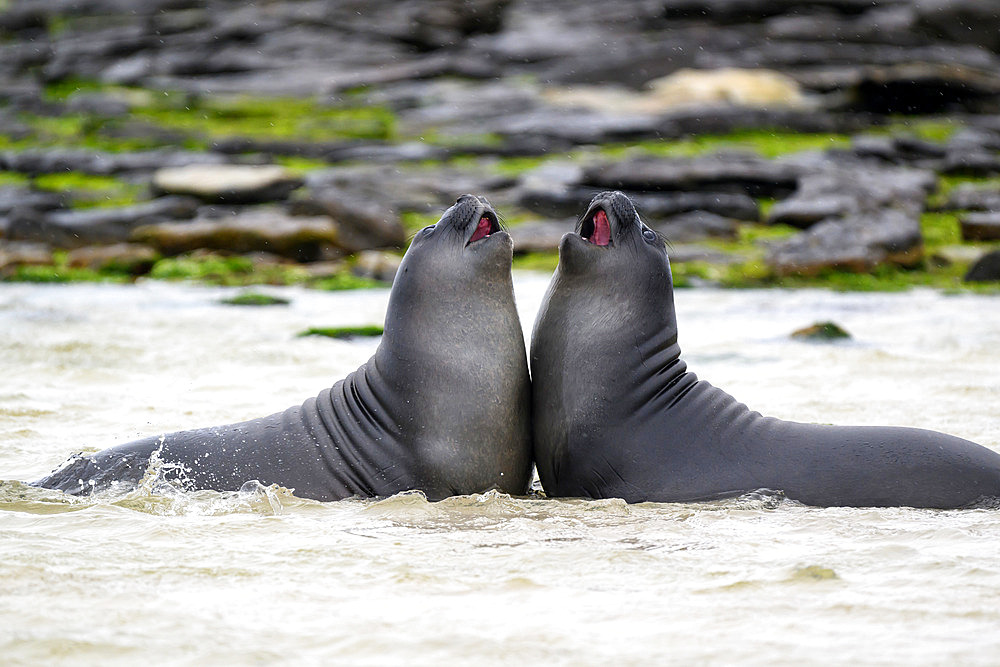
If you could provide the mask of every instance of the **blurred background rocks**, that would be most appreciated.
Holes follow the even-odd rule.
[[[0,0],[0,275],[38,279],[45,254],[62,269],[86,267],[118,266],[123,275],[175,275],[176,260],[267,253],[269,267],[302,268],[248,272],[247,281],[328,280],[335,269],[360,280],[392,278],[393,260],[412,234],[465,192],[485,193],[505,216],[523,266],[551,267],[557,242],[596,191],[613,188],[630,193],[649,222],[669,239],[678,283],[789,284],[846,273],[928,284],[957,284],[978,258],[996,249],[1000,196],[1000,6],[979,0],[640,0],[616,3],[556,0],[275,1],[250,5],[229,0]]]

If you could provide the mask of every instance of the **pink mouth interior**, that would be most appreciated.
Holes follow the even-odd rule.
[[[492,224],[488,218],[484,216],[479,221],[476,229],[469,241],[469,243],[482,239],[490,235]]]
[[[610,225],[606,214],[603,210],[599,210],[595,215],[593,220],[594,226],[594,230],[588,240],[595,245],[604,246],[609,245],[611,235],[610,232]]]

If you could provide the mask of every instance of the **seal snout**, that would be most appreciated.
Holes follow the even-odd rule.
[[[626,233],[630,222],[638,219],[634,206],[629,198],[623,193],[616,191],[599,193],[592,201],[589,208],[578,224],[578,234],[585,240],[594,245],[605,247],[614,245],[616,235]]]
[[[466,246],[484,239],[502,230],[497,214],[485,197],[466,194],[460,197],[456,202],[457,214],[462,218],[461,228],[467,231],[472,230],[466,241]]]
[[[496,214],[491,210],[484,210],[480,215],[478,222],[472,235],[468,240],[467,245],[485,238],[501,230]]]

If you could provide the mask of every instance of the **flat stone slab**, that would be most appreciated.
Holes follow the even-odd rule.
[[[6,215],[17,208],[23,208],[44,211],[52,210],[66,207],[66,197],[60,193],[37,190],[21,186],[0,186],[0,216]]]
[[[121,243],[128,240],[134,228],[143,225],[190,218],[195,215],[198,204],[197,200],[187,197],[164,197],[137,205],[115,208],[97,208],[81,210],[62,210],[45,213],[33,212],[11,216],[7,234],[10,239],[44,242],[60,248],[76,248],[85,246]]]
[[[353,253],[369,249],[384,248],[402,248],[406,242],[406,231],[400,221],[398,214],[390,207],[356,192],[335,188],[325,188],[292,203],[288,208],[293,215],[329,216],[337,222],[339,229],[339,244],[346,250]]]
[[[927,194],[936,187],[936,178],[933,172],[913,169],[890,167],[882,169],[861,166],[832,168],[825,172],[805,175],[799,179],[798,188],[792,196],[775,204],[768,215],[768,223],[785,224],[805,228],[829,218],[840,218],[875,212],[883,208],[896,208],[917,216],[922,211]]]
[[[131,172],[147,173],[162,168],[171,168],[194,164],[218,164],[228,161],[227,156],[205,153],[168,149],[133,152],[114,153],[72,148],[45,148],[20,151],[0,151],[0,170],[12,171],[29,174],[76,172],[94,175],[106,175]]]
[[[77,268],[88,268],[94,270],[100,270],[114,267],[136,275],[147,273],[152,267],[159,255],[155,249],[146,245],[126,243],[119,243],[105,246],[87,246],[68,251],[66,261],[69,266]]]
[[[970,213],[959,219],[962,238],[967,241],[989,241],[1000,240],[1000,211]]]
[[[783,196],[797,187],[799,177],[805,172],[802,166],[793,163],[766,159],[743,153],[718,153],[694,158],[642,158],[598,165],[584,169],[582,185],[605,189],[630,190],[646,192],[681,191],[741,192],[754,196]]]
[[[202,218],[187,222],[173,222],[142,226],[135,229],[131,236],[133,242],[146,244],[169,256],[200,249],[223,250],[239,253],[266,252],[300,261],[314,261],[322,259],[331,259],[343,254],[339,241],[337,224],[330,217],[293,217],[277,209],[254,209],[237,215],[210,219]]]
[[[19,266],[48,265],[52,263],[52,249],[47,244],[36,242],[16,242],[6,241],[0,245],[0,277],[5,277],[13,274]]]
[[[738,233],[739,224],[736,220],[704,211],[693,211],[676,215],[651,225],[653,229],[661,234],[670,242],[684,243],[712,238],[735,239]]]
[[[861,273],[870,271],[880,264],[891,263],[911,267],[923,258],[923,240],[918,218],[899,211],[887,209],[876,215],[863,215],[844,219],[828,220],[818,224],[788,240],[774,244],[768,254],[767,263],[777,276],[814,276],[826,270],[837,270]]]
[[[1000,190],[965,184],[960,186],[950,193],[946,203],[939,208],[946,211],[958,210],[979,211],[1000,211]]]
[[[568,219],[564,221],[552,221],[528,222],[512,227],[508,230],[512,238],[515,254],[521,254],[531,252],[544,252],[557,250],[563,236],[567,233],[573,231],[574,220]]]
[[[181,167],[161,169],[154,173],[152,183],[154,190],[166,194],[190,195],[207,202],[224,203],[259,203],[285,199],[294,190],[303,184],[302,180],[284,167],[276,165],[215,165],[193,164]]]

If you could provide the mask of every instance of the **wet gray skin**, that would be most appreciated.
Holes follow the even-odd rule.
[[[817,506],[901,506],[953,508],[1000,496],[1000,454],[969,441],[933,431],[898,427],[852,427],[795,423],[764,417],[687,370],[679,345],[670,268],[664,242],[641,222],[630,200],[620,192],[598,194],[573,232],[562,238],[559,264],[535,322],[530,352],[534,423],[534,459],[547,495],[598,498],[619,497],[629,501],[694,501],[729,497],[760,489],[782,490],[790,499]]]
[[[512,243],[486,199],[464,194],[439,220],[416,235],[400,266],[391,291],[382,340],[374,356],[356,371],[303,404],[261,419],[146,438],[77,458],[34,484],[76,494],[103,489],[118,481],[129,487],[141,480],[155,451],[166,464],[160,474],[190,489],[236,490],[249,480],[293,488],[298,496],[321,500],[383,496],[418,488],[434,499],[495,489],[512,494],[526,494],[531,479],[530,390],[522,331],[515,307],[511,275]]]

